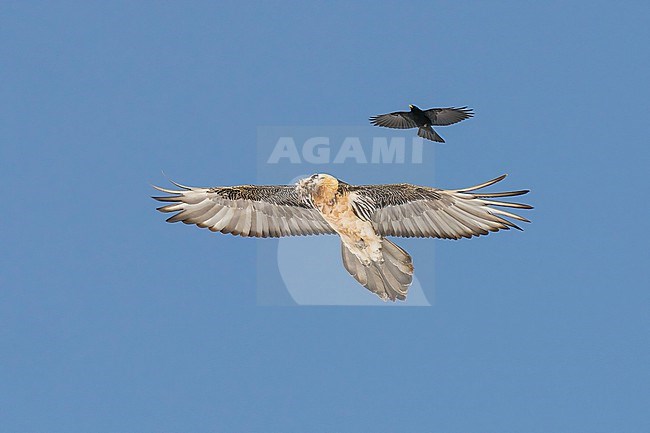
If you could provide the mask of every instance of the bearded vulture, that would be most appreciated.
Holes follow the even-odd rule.
[[[405,300],[412,280],[413,267],[410,255],[385,236],[410,237],[430,237],[448,239],[470,238],[509,228],[521,229],[510,220],[529,222],[527,219],[500,208],[533,209],[529,205],[492,199],[525,195],[529,190],[490,193],[478,191],[505,179],[504,175],[472,187],[450,190],[408,184],[364,185],[351,185],[327,174],[315,174],[292,185],[272,185],[264,186],[248,185],[204,188],[184,186],[173,182],[179,189],[174,190],[153,186],[158,190],[169,195],[152,198],[168,204],[156,209],[165,213],[175,213],[166,221],[192,224],[217,232],[247,237],[273,237],[330,234],[338,234],[341,239],[341,248],[344,267],[359,283],[384,300]]]

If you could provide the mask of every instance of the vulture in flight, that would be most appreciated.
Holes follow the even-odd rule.
[[[340,237],[343,263],[346,270],[363,286],[384,300],[405,300],[412,280],[413,267],[410,255],[386,237],[427,237],[449,239],[469,238],[512,228],[520,229],[513,221],[530,222],[525,218],[505,209],[532,209],[530,205],[497,200],[526,194],[528,190],[501,192],[482,192],[483,188],[490,186],[504,179],[506,174],[472,187],[449,190],[403,183],[379,185],[351,185],[327,174],[315,174],[292,185],[248,185],[206,188],[185,186],[172,182],[179,189],[154,188],[168,195],[153,198],[166,204],[157,210],[166,213],[175,213],[166,221],[192,224],[217,232],[247,237],[271,237],[336,234]]]

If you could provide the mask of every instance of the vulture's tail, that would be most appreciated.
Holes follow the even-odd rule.
[[[412,281],[413,267],[410,255],[401,248],[387,239],[382,239],[382,248],[383,262],[373,262],[369,265],[364,265],[342,242],[341,247],[343,263],[347,271],[362,285],[385,301],[398,299],[402,300],[406,299],[408,289]]]

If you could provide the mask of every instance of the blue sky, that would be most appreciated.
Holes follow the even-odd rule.
[[[0,234],[0,432],[430,431],[459,432],[647,432],[650,347],[648,244],[648,147],[650,6],[642,2],[437,2],[328,4],[229,2],[4,2],[0,6],[0,175],[5,203]],[[259,126],[365,126],[369,115],[406,108],[410,102],[422,106],[471,105],[477,117],[439,131],[448,143],[427,148],[426,164],[416,170],[387,167],[384,182],[420,180],[428,168],[433,186],[463,187],[509,172],[503,187],[532,189],[526,200],[535,206],[524,232],[506,232],[468,241],[398,240],[413,256],[422,286],[434,300],[432,308],[259,307],[257,271],[261,241],[217,235],[191,227],[165,224],[152,201],[150,183],[165,184],[164,175],[192,186],[258,182],[257,130]],[[361,168],[346,175],[350,183],[365,183],[379,175]],[[301,164],[296,175],[315,168]]]

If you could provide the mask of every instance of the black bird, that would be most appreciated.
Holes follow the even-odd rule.
[[[432,141],[444,143],[444,139],[436,133],[432,126],[445,126],[453,124],[474,116],[474,114],[471,108],[466,107],[433,108],[425,110],[421,110],[417,106],[409,105],[411,112],[396,112],[374,116],[369,119],[372,125],[398,129],[403,129],[418,128],[418,136]]]

